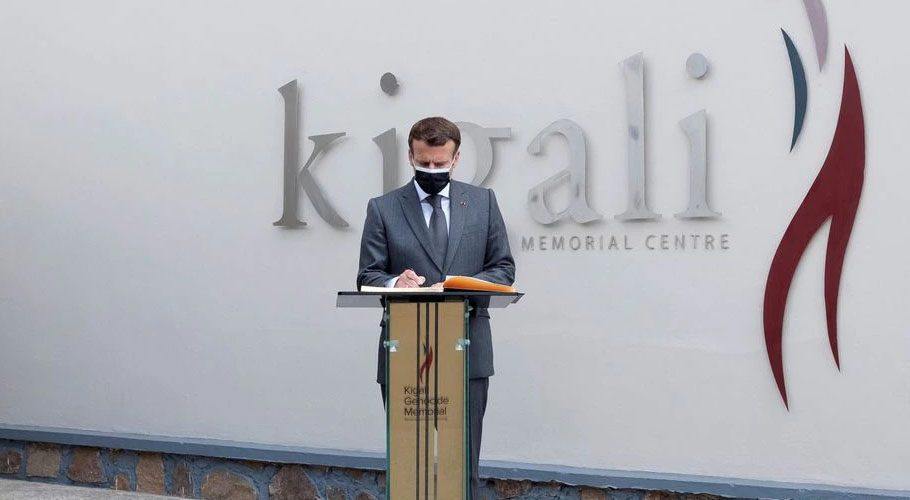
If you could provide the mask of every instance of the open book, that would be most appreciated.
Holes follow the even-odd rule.
[[[476,291],[499,292],[513,293],[517,290],[513,287],[471,277],[463,276],[448,276],[441,287],[397,288],[363,286],[359,287],[361,292],[394,293],[428,293],[441,292],[449,290]]]

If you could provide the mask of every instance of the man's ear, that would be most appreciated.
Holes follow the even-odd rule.
[[[456,151],[453,157],[453,161],[452,165],[453,169],[457,164],[460,158],[460,151]]]

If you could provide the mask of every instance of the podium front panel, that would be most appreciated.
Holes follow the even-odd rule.
[[[466,301],[446,302],[390,302],[388,306],[389,322],[389,342],[387,346],[387,417],[388,499],[467,499],[467,482],[469,477],[468,428],[466,423],[467,381],[467,346]]]

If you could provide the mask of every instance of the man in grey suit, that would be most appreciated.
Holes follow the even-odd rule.
[[[452,180],[451,175],[459,160],[460,133],[456,125],[445,118],[431,117],[419,121],[412,127],[408,139],[410,163],[414,169],[414,179],[402,187],[369,201],[361,243],[357,286],[415,287],[441,283],[447,275],[470,276],[505,285],[513,284],[515,269],[504,223],[494,194],[491,190]],[[471,443],[472,496],[478,500],[479,481],[477,476],[483,417],[486,409],[489,378],[494,372],[489,314],[486,308],[477,307],[472,310],[469,322],[471,341],[469,352],[470,377],[469,400]],[[384,383],[385,361],[383,343],[387,332],[383,323],[379,346],[377,382]],[[380,386],[385,401],[385,385]]]

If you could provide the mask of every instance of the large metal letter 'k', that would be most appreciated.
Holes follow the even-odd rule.
[[[328,200],[309,170],[317,157],[326,150],[338,139],[344,136],[345,132],[308,136],[314,144],[314,148],[304,166],[298,170],[299,160],[299,106],[297,81],[293,80],[278,89],[285,103],[284,150],[283,214],[278,221],[273,222],[274,226],[295,227],[307,226],[305,222],[298,219],[298,185],[302,186],[320,216],[329,224],[336,227],[348,227],[349,225],[337,212]]]

